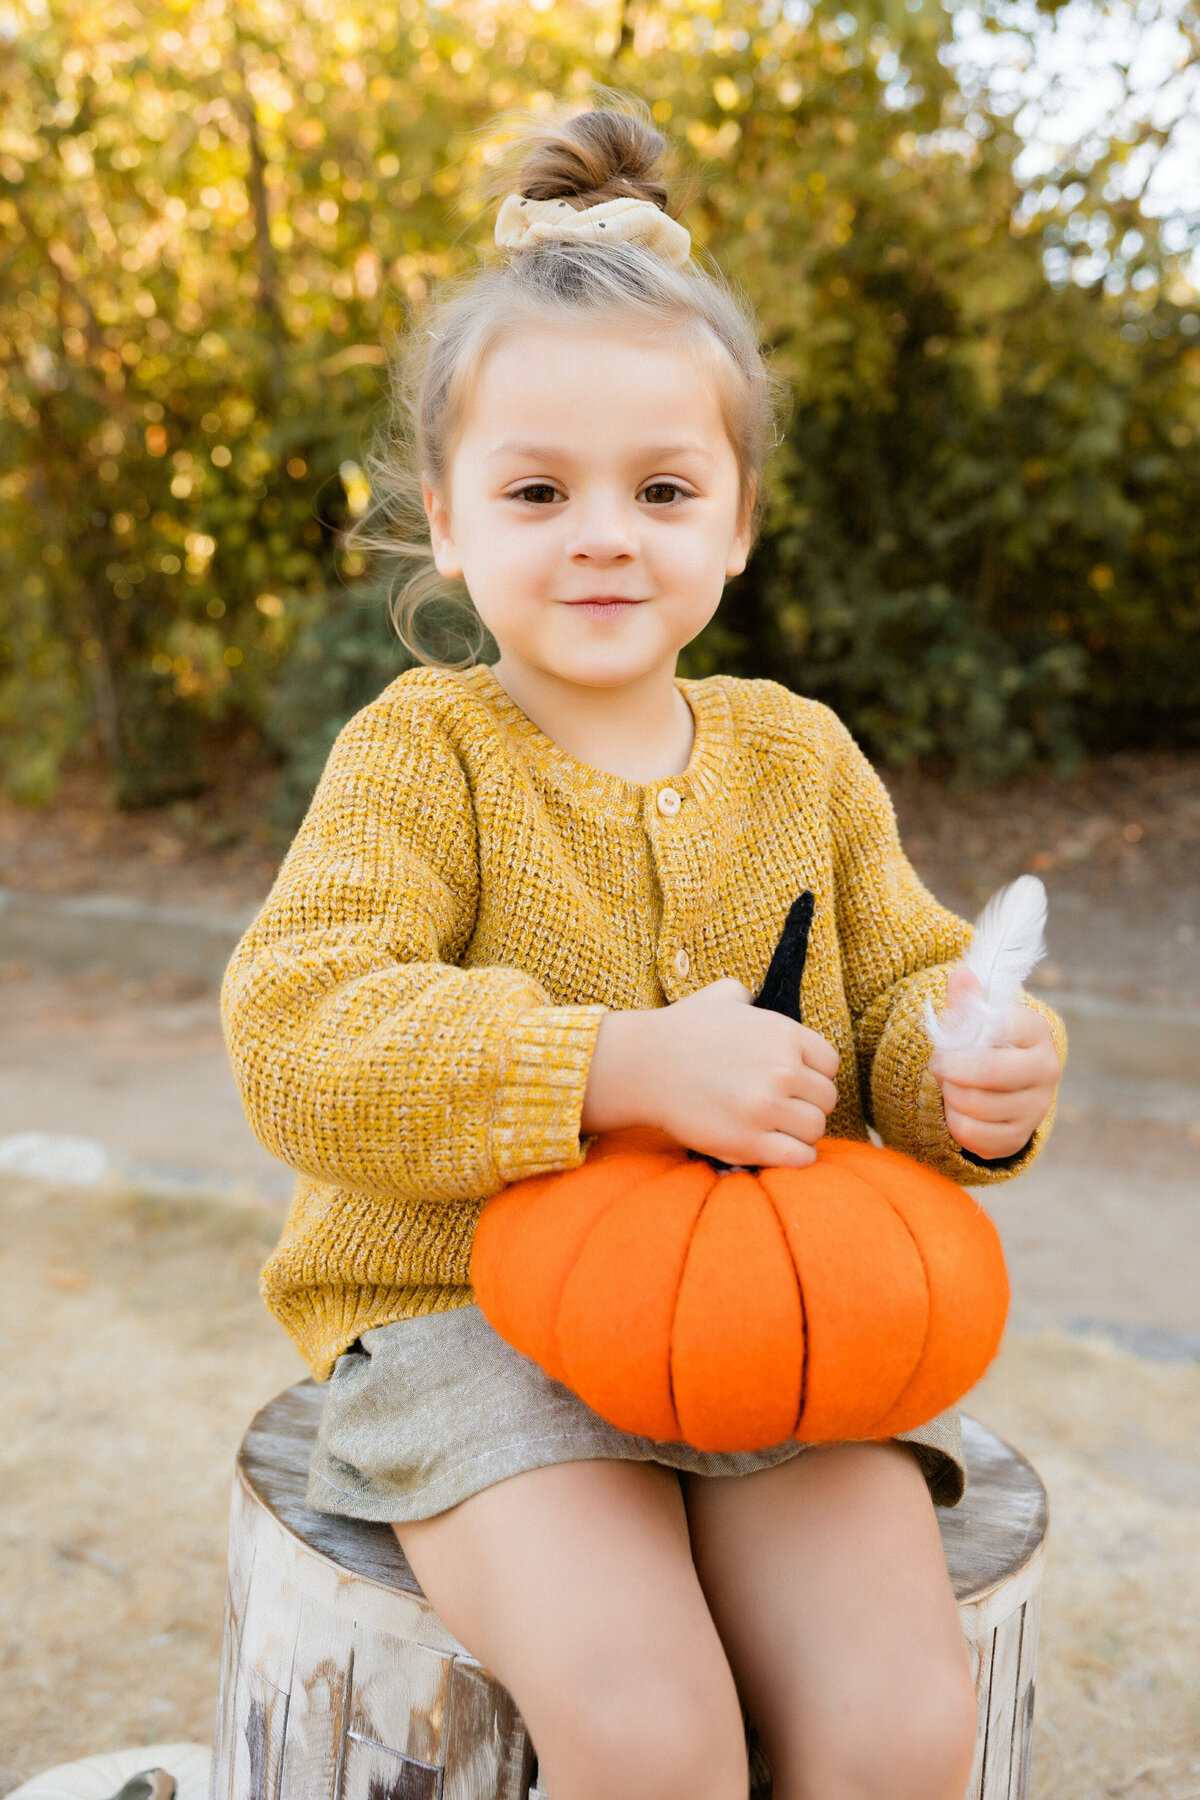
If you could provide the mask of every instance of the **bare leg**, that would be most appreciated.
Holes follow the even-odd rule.
[[[748,1778],[742,1718],[734,1681],[696,1575],[678,1477],[658,1465],[583,1460],[531,1471],[499,1483],[433,1519],[393,1527],[430,1601],[455,1635],[510,1690],[530,1729],[551,1800],[747,1800]]]
[[[852,1444],[813,1449],[776,1468],[737,1479],[687,1477],[684,1486],[697,1569],[747,1709],[761,1732],[774,1777],[774,1800],[962,1800],[971,1766],[976,1714],[968,1659],[928,1490],[913,1457],[895,1444]]]

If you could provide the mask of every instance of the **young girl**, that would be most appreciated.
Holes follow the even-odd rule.
[[[300,1174],[290,1220],[264,1275],[265,1296],[330,1391],[311,1472],[313,1506],[391,1524],[426,1593],[455,1635],[509,1688],[528,1723],[551,1800],[746,1800],[743,1705],[763,1736],[778,1800],[962,1800],[976,1719],[970,1674],[932,1506],[962,1493],[957,1419],[947,1414],[899,1441],[714,1454],[623,1435],[496,1336],[473,1303],[467,1270],[481,1204],[509,1181],[578,1165],[589,1133],[645,1124],[730,1163],[807,1165],[823,1132],[882,1139],[966,1183],[1001,1179],[1025,1167],[1046,1140],[1062,1030],[1034,1001],[1012,1009],[1010,1038],[969,1088],[930,1076],[923,1000],[942,1005],[970,928],[934,901],[902,855],[886,791],[833,713],[768,681],[676,679],[676,662],[746,562],[761,512],[772,395],[752,324],[723,282],[696,270],[656,169],[664,143],[635,105],[540,122],[496,227],[505,256],[442,301],[421,333],[413,450],[438,578],[461,581],[500,651],[494,665],[406,673],[345,727],[270,897],[232,962],[223,995],[228,1039],[250,1117],[263,1141]],[[807,886],[817,897],[799,1023],[751,1007],[792,900]]]

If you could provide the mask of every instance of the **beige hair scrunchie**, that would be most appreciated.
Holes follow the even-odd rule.
[[[690,232],[650,201],[621,197],[581,210],[560,199],[538,201],[512,192],[503,201],[496,222],[495,241],[502,249],[519,250],[553,240],[597,242],[639,241],[678,267],[688,262],[691,246]]]

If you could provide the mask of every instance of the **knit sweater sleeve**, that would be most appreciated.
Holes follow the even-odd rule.
[[[886,789],[847,730],[830,716],[834,733],[834,763],[830,794],[839,943],[866,1115],[885,1143],[911,1155],[968,1186],[1006,1180],[1029,1165],[1048,1140],[1054,1107],[1018,1156],[986,1164],[967,1156],[948,1131],[940,1091],[928,1065],[932,1052],[924,1024],[924,1002],[928,995],[939,1012],[945,1007],[947,974],[971,942],[971,926],[938,903],[922,883],[901,849],[894,811]],[[1066,1053],[1065,1031],[1056,1013],[1028,996],[1023,1000],[1051,1024],[1061,1065]]]
[[[480,897],[474,804],[466,776],[445,730],[427,708],[404,703],[390,691],[348,723],[336,741],[312,804],[261,912],[233,955],[221,992],[226,1041],[249,1121],[266,1148],[302,1173],[384,1199],[450,1202],[487,1196],[514,1179],[579,1164],[581,1102],[603,1007],[554,1005],[539,981],[516,967],[457,967],[471,937]]]

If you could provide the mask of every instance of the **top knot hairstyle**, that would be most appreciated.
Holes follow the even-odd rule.
[[[711,366],[725,427],[737,461],[742,513],[755,533],[765,510],[764,469],[778,436],[776,423],[783,387],[763,362],[753,313],[718,270],[675,265],[642,242],[563,239],[532,243],[489,260],[482,269],[441,287],[401,343],[393,371],[393,420],[368,459],[372,490],[372,508],[351,534],[355,544],[401,566],[393,587],[392,614],[402,643],[423,662],[452,660],[431,655],[417,637],[417,615],[431,602],[444,601],[456,592],[435,570],[421,494],[422,477],[442,492],[482,362],[503,337],[523,329],[593,321],[693,345]],[[623,198],[649,202],[673,218],[671,186],[664,171],[668,146],[641,101],[600,88],[597,105],[586,110],[510,115],[500,128],[505,147],[476,192],[493,201],[513,191],[531,201],[563,200],[578,211]],[[463,661],[475,660],[477,641]]]
[[[524,137],[517,189],[524,197],[535,200],[566,199],[580,209],[622,197],[647,200],[671,215],[669,187],[658,171],[666,156],[667,142],[636,103],[627,102],[568,116],[529,118],[529,130],[538,135]],[[491,180],[485,191],[494,199],[507,192],[509,184]]]

